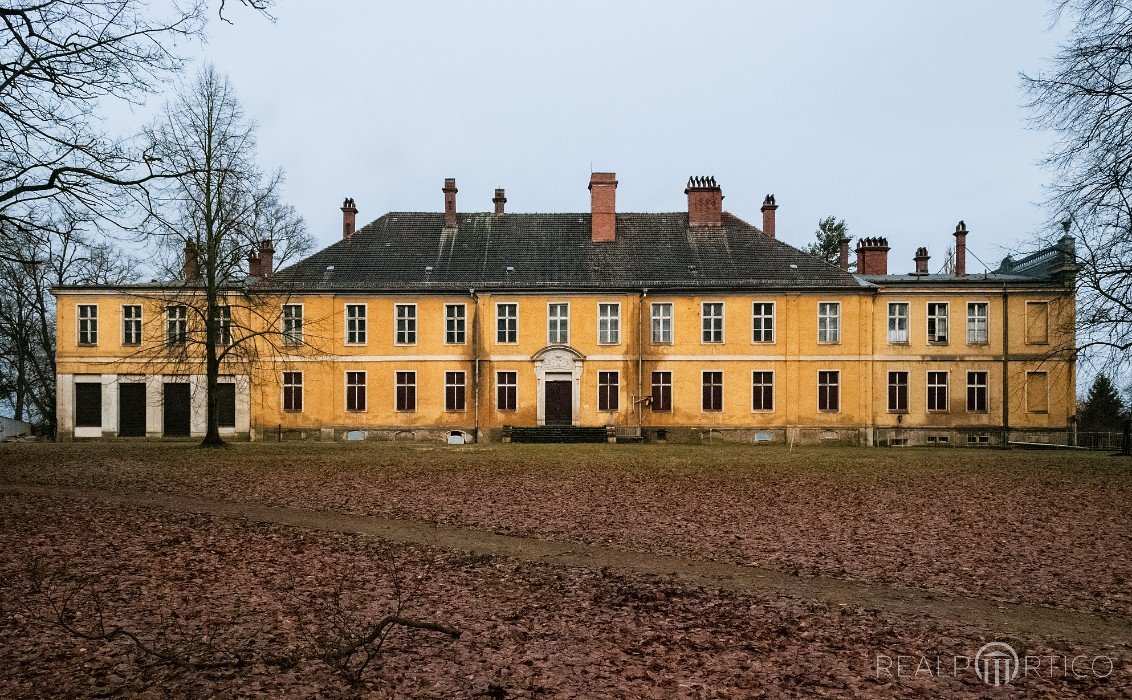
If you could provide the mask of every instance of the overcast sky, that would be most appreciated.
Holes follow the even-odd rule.
[[[307,219],[320,246],[339,239],[342,198],[355,197],[361,225],[391,210],[441,210],[443,177],[456,177],[460,211],[490,211],[493,188],[506,187],[509,212],[587,211],[590,168],[618,173],[618,211],[679,211],[687,206],[682,190],[688,175],[715,175],[724,190],[726,210],[759,225],[762,196],[777,194],[779,237],[798,246],[811,240],[818,219],[830,213],[845,219],[856,236],[888,236],[891,272],[911,271],[914,248],[927,245],[937,269],[959,218],[968,223],[970,250],[993,268],[1009,248],[1027,249],[1048,215],[1039,207],[1049,175],[1038,163],[1051,137],[1028,130],[1019,71],[1038,72],[1061,38],[1061,26],[1050,31],[1047,3],[1037,0],[958,2],[549,2],[515,1],[349,2],[284,0],[276,9],[277,23],[233,11],[234,26],[212,22],[209,42],[198,54],[229,74],[250,115],[259,121],[262,163],[287,170],[286,196]],[[968,271],[984,268],[972,259]]]

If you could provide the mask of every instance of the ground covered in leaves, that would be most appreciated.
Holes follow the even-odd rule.
[[[0,696],[229,695],[307,696],[364,693],[390,697],[960,697],[990,692],[973,673],[951,673],[955,655],[970,657],[990,638],[986,630],[925,614],[897,616],[862,607],[831,606],[788,595],[725,592],[664,577],[629,576],[385,543],[369,538],[73,499],[0,492]],[[779,568],[802,575],[819,574],[1127,616],[1130,611],[1132,470],[1126,462],[1097,455],[956,450],[773,450],[731,447],[497,446],[456,450],[402,445],[240,445],[225,451],[198,451],[186,445],[85,444],[0,446],[0,482],[166,493],[387,516]],[[1128,697],[1128,650],[1053,639],[1007,639],[1019,652],[1037,656],[1109,655],[1115,667],[1103,678],[1046,667],[995,696]],[[388,613],[398,591],[410,593],[404,615],[460,629],[458,640],[427,631],[397,629],[361,675],[360,686],[321,656],[346,634],[335,622],[360,630]],[[92,595],[101,603],[103,628],[127,628],[147,644],[198,661],[243,659],[237,668],[189,670],[148,655],[126,638],[86,641],[52,621],[52,606],[72,594],[70,625],[80,631],[93,629]],[[919,672],[877,672],[877,654],[919,666]]]

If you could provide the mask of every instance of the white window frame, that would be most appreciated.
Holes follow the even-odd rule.
[[[985,345],[989,344],[989,312],[990,306],[989,302],[982,301],[980,302],[967,302],[967,344],[972,345]],[[981,317],[977,316],[973,312],[976,308],[981,306],[984,313]],[[978,338],[979,329],[978,327],[980,320],[982,324],[982,339]]]
[[[721,300],[701,301],[701,344],[712,345],[724,344],[726,340],[726,326],[725,322],[726,308],[725,302]],[[707,335],[715,336],[714,322],[710,330],[708,324],[709,320],[718,322],[719,340],[706,339]],[[707,307],[719,305],[719,315],[707,316]]]
[[[302,371],[284,370],[281,374],[281,390],[280,401],[281,411],[288,413],[302,413],[305,407],[304,372]],[[294,409],[288,409],[286,406],[286,389],[289,387],[298,387],[300,396],[300,403],[304,408]],[[286,378],[288,374],[297,374],[299,377],[299,384],[287,384]]]
[[[752,302],[752,331],[751,336],[753,344],[774,344],[776,341],[776,330],[777,326],[776,319],[777,307],[776,302],[756,300]],[[764,336],[769,332],[769,339],[756,337],[755,319],[760,319],[764,321],[764,327],[760,329]],[[770,311],[769,315],[756,313],[756,306],[770,306]],[[765,325],[769,319],[769,330]]]
[[[142,335],[143,325],[142,321],[144,312],[141,304],[124,304],[121,306],[122,312],[122,345],[129,346],[140,345],[142,341]],[[136,323],[136,340],[129,340],[128,327]],[[127,316],[127,309],[137,309],[137,318]]]
[[[444,337],[446,345],[463,345],[467,344],[467,303],[445,303]],[[460,316],[451,316],[450,311],[454,309],[460,309]],[[450,332],[449,325],[452,321],[453,328]],[[454,335],[456,339],[450,339],[450,333]]]
[[[405,414],[418,412],[420,400],[419,383],[419,372],[413,368],[395,368],[393,371],[393,383],[392,406],[395,413],[400,413]],[[399,385],[397,379],[397,375],[402,373],[407,373],[412,375],[412,383],[404,385],[413,387],[413,408],[409,409],[400,409],[397,405],[397,397]]]
[[[444,371],[444,408],[445,412],[454,413],[462,413],[467,411],[468,399],[468,374],[466,370],[460,369],[448,369]],[[463,404],[462,408],[448,408],[448,391],[450,387],[462,387],[464,391]],[[462,380],[460,383],[449,383],[449,375],[459,375]]]
[[[911,381],[912,373],[906,369],[890,369],[886,371],[885,397],[887,409],[887,413],[892,414],[905,415],[910,412],[911,400]],[[903,374],[905,380],[904,384],[905,392],[905,408],[893,408],[890,401],[891,397],[892,379],[892,374]]]
[[[753,369],[751,373],[751,390],[752,394],[750,404],[752,413],[770,413],[774,412],[777,398],[775,370]],[[771,400],[771,406],[768,408],[762,408],[758,409],[754,408],[754,394],[755,390],[754,377],[755,373],[760,374],[770,374]],[[766,386],[764,383],[758,386]]]
[[[925,398],[925,410],[929,413],[946,413],[950,412],[950,371],[946,370],[928,370],[925,374],[926,389]],[[941,386],[944,388],[944,408],[930,408],[931,400],[933,393],[933,388],[937,388]],[[945,380],[943,384],[935,383],[933,384],[931,380],[933,374],[944,374]]]
[[[412,346],[417,345],[417,330],[418,328],[417,303],[395,303],[393,312],[394,320],[394,345],[399,346]],[[411,315],[401,317],[401,309],[411,309]],[[405,322],[405,327],[403,331],[401,322]],[[403,333],[405,340],[401,339]]]
[[[844,400],[844,394],[842,391],[841,375],[842,369],[817,369],[816,381],[817,393],[816,402],[818,413],[840,413]],[[836,386],[837,390],[837,405],[836,409],[823,409],[820,407],[822,390],[823,386]],[[824,373],[834,373],[836,376],[836,383],[823,385],[821,382],[821,375]]]
[[[77,327],[76,342],[77,346],[92,347],[97,346],[99,333],[98,325],[99,313],[99,304],[92,304],[82,303],[76,305],[76,315]],[[84,309],[93,309],[93,316],[83,316]],[[84,343],[82,339],[85,332],[89,336],[93,336],[93,340],[89,340]],[[87,327],[84,331],[84,323]]]
[[[604,413],[619,413],[621,406],[621,372],[618,370],[601,370],[597,372],[597,410]],[[601,374],[612,374],[615,378],[615,382],[613,385],[616,389],[614,396],[616,403],[615,408],[601,408],[601,403],[603,388],[610,385],[601,383]]]
[[[818,316],[817,343],[824,345],[836,345],[841,343],[841,313],[842,305],[840,301],[819,301],[817,309]],[[826,307],[833,307],[835,312],[832,316],[824,313]],[[822,327],[825,320],[825,328]],[[823,332],[826,337],[823,339]]]
[[[967,370],[967,380],[966,408],[968,413],[986,414],[990,412],[990,395],[989,391],[990,383],[990,373],[986,370]],[[984,409],[971,409],[970,392],[971,389],[977,389],[981,387],[983,389],[984,397]],[[984,383],[980,385],[972,382],[972,375],[981,374],[984,376]]]
[[[569,345],[570,310],[570,302],[555,301],[547,302],[547,339],[548,345]],[[565,307],[565,317],[551,317],[551,309],[557,309]],[[551,324],[554,320],[556,327],[553,335],[551,329]],[[563,332],[563,322],[565,325],[565,338],[562,340]]]
[[[910,315],[911,303],[906,301],[889,301],[887,305],[887,340],[890,345],[908,345],[910,341]],[[894,308],[903,307],[903,316],[894,315]],[[897,327],[893,329],[894,321]],[[902,339],[900,335],[902,331]]]
[[[519,305],[517,301],[509,301],[507,302],[496,302],[496,323],[495,327],[496,331],[496,344],[505,345],[513,345],[518,343],[519,335],[518,329]],[[500,340],[500,330],[499,323],[502,319],[506,324],[502,332],[504,339],[513,332],[515,340]],[[511,307],[514,312],[514,316],[500,316],[501,307]]]
[[[495,409],[498,411],[512,412],[518,410],[519,401],[518,386],[518,370],[496,370],[495,375]],[[514,407],[509,408],[500,408],[499,401],[499,391],[500,387],[513,387],[515,395]],[[514,383],[504,384],[500,383],[500,376],[505,374],[514,376]]]
[[[188,307],[183,304],[173,304],[166,307],[165,319],[166,317],[165,340],[165,346],[176,346],[185,345],[188,341]],[[170,327],[170,323],[177,323],[179,327],[175,340],[171,338]],[[182,312],[175,317],[172,315],[175,310]]]
[[[295,347],[303,345],[304,341],[304,329],[305,309],[303,303],[287,303],[283,305],[281,315],[281,334],[283,345],[289,347]],[[288,309],[298,308],[298,316],[287,317]]]
[[[597,325],[598,337],[598,344],[603,345],[618,345],[621,343],[620,338],[620,328],[621,304],[618,302],[598,302],[598,318]],[[613,312],[611,316],[602,315],[607,308],[612,308]],[[603,331],[603,322],[607,326]]]
[[[651,343],[655,345],[674,345],[674,305],[672,301],[666,302],[652,302],[650,308],[650,331]],[[667,308],[667,316],[658,315],[658,310]],[[660,326],[658,330],[658,321]],[[667,328],[664,327],[667,322]]]
[[[344,304],[344,344],[348,346],[364,346],[368,344],[368,303],[363,302],[361,303],[352,302]],[[361,310],[361,315],[353,318],[350,317],[350,307],[359,307]],[[358,339],[352,342],[350,341],[351,327],[352,322],[356,324],[359,320],[361,322],[360,326],[355,326],[353,332]]]
[[[217,310],[218,336],[217,341],[220,345],[226,347],[231,346],[233,342],[232,327],[232,315],[231,306],[227,304],[217,304]]]
[[[714,370],[701,370],[701,382],[699,392],[700,413],[719,414],[724,412],[726,404],[726,381],[724,369],[716,369]],[[705,375],[709,373],[718,373],[720,377],[720,406],[716,409],[708,409],[704,407],[703,394],[703,390],[705,386]]]
[[[364,370],[345,370],[343,375],[344,379],[344,385],[343,404],[344,410],[347,414],[360,413],[367,413],[369,405],[368,378],[368,371]],[[350,409],[348,400],[349,394],[349,390],[351,386],[363,386],[365,395],[365,407],[361,409]],[[349,375],[352,373],[362,375],[362,384],[349,384]]]
[[[925,303],[925,330],[927,343],[933,345],[950,345],[950,302],[930,301]],[[932,307],[942,305],[944,309],[944,316],[934,315],[931,313]],[[943,340],[939,340],[939,319],[943,319],[944,332],[943,336]],[[935,330],[934,339],[931,330],[933,319],[935,322]]]

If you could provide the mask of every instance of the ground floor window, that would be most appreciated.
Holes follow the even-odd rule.
[[[218,427],[229,428],[235,428],[235,384],[232,382],[219,382],[216,387],[217,398],[216,406]]]
[[[705,411],[721,411],[723,407],[723,373],[718,371],[709,371],[702,374],[703,385],[702,386],[702,409]]]
[[[927,411],[948,411],[948,372],[927,372]]]
[[[349,411],[366,411],[366,372],[363,371],[359,372],[346,372],[346,409]]]
[[[752,374],[752,406],[753,410],[762,411],[770,411],[774,409],[773,390],[773,372],[767,371],[754,371]]]
[[[75,384],[75,427],[100,427],[102,423],[102,383],[84,382]]]
[[[888,411],[895,413],[904,413],[908,411],[908,372],[888,372]]]
[[[819,410],[824,411],[835,412],[839,411],[840,400],[839,391],[839,371],[819,371],[818,376],[818,406]]]
[[[461,371],[445,372],[445,405],[447,411],[461,411],[465,410],[465,395],[466,391],[465,376],[465,372]]]
[[[651,377],[652,394],[651,403],[651,407],[653,411],[671,411],[672,389],[672,373],[669,371],[653,371]]]
[[[967,410],[970,412],[985,412],[988,410],[987,403],[987,396],[988,376],[988,372],[967,372]]]
[[[617,411],[619,407],[619,372],[598,372],[598,409],[604,411]]]
[[[396,410],[410,412],[416,410],[416,372],[412,371],[398,371],[395,376],[396,384]]]
[[[289,411],[301,412],[303,407],[303,376],[302,372],[283,372],[283,410]]]
[[[517,409],[517,373],[512,371],[502,371],[497,373],[497,409],[503,411],[513,411]]]

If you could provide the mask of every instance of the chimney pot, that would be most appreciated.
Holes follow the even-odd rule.
[[[861,275],[887,275],[887,255],[890,249],[885,237],[868,237],[859,239],[856,249],[857,259],[857,273]]]
[[[454,178],[446,178],[442,190],[444,194],[444,228],[455,228],[457,225],[456,208],[456,193],[458,192]]]
[[[688,198],[688,215],[689,226],[696,227],[708,226],[717,227],[722,225],[722,201],[724,197],[720,188],[712,176],[701,177],[691,176],[684,191]]]
[[[916,274],[919,275],[925,275],[929,273],[928,265],[930,256],[926,247],[919,247],[917,250],[914,258]]]
[[[346,197],[341,210],[343,214],[343,239],[350,239],[355,232],[356,228],[356,216],[358,211],[352,198]]]
[[[497,188],[495,191],[495,195],[492,200],[494,204],[496,215],[501,215],[505,213],[505,204],[507,200],[505,196],[505,191],[501,188]]]
[[[616,234],[616,218],[615,195],[618,182],[614,172],[592,172],[589,187],[591,194],[591,238],[593,242],[611,242],[615,240]]]
[[[768,238],[776,238],[775,225],[775,212],[778,207],[773,194],[767,194],[762,205],[761,209],[763,217],[763,232]]]
[[[962,277],[966,276],[966,271],[965,267],[966,259],[966,238],[968,231],[964,221],[961,220],[957,225],[954,234],[956,239],[954,265],[954,273],[956,277]]]

